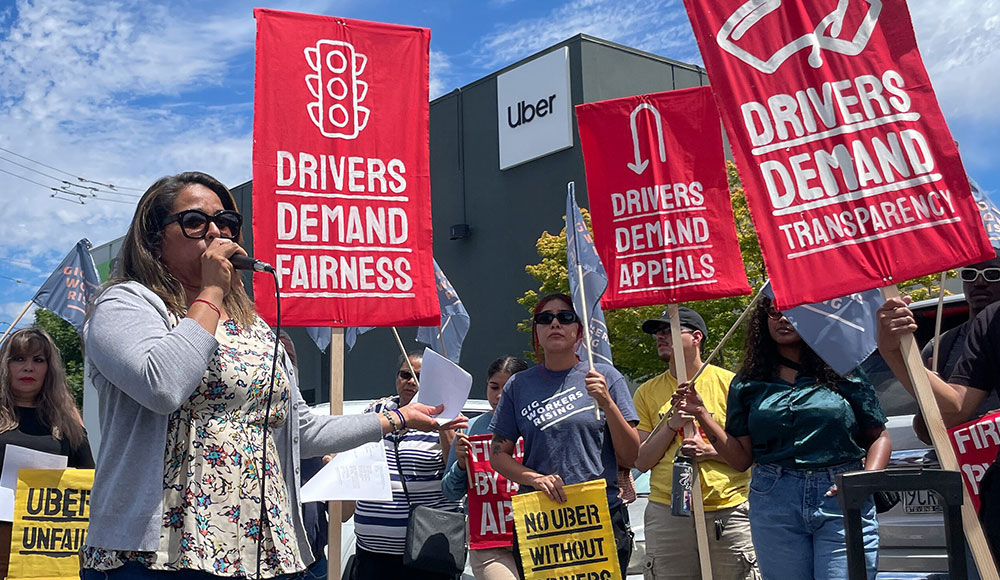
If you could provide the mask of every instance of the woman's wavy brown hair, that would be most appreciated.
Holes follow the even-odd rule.
[[[8,365],[13,358],[31,356],[38,352],[47,360],[48,368],[36,401],[39,418],[49,428],[56,439],[66,439],[75,450],[84,440],[84,430],[81,417],[68,387],[59,349],[47,332],[39,328],[27,328],[12,333],[0,348],[0,385],[4,386],[0,391],[0,434],[19,428],[19,422],[11,390],[11,379]]]
[[[232,194],[224,185],[212,176],[199,172],[187,172],[160,178],[144,193],[137,206],[135,214],[124,239],[115,276],[108,286],[127,281],[135,281],[144,285],[162,299],[170,311],[179,316],[185,316],[188,306],[186,296],[182,285],[160,260],[160,250],[164,229],[163,222],[171,214],[178,195],[188,186],[201,185],[216,193],[225,209],[238,211]],[[230,316],[241,325],[251,325],[254,319],[253,304],[241,283],[224,298],[223,303]],[[237,244],[242,237],[239,232],[234,240]]]
[[[768,327],[767,309],[772,303],[770,298],[762,297],[751,316],[744,344],[745,359],[738,373],[743,379],[765,381],[773,378],[779,365],[777,344],[771,336]],[[800,344],[800,364],[804,374],[815,378],[820,382],[834,388],[842,378],[802,340]]]

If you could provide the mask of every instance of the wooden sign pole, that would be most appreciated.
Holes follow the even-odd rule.
[[[698,462],[696,458],[692,458],[693,475],[692,490],[692,515],[694,519],[702,580],[712,580],[711,560],[709,551],[708,540]],[[673,358],[675,362],[678,384],[688,382],[686,360],[683,349],[682,336],[677,304],[669,304],[668,308],[670,319],[670,326],[673,349]],[[684,427],[684,438],[695,437],[696,431],[693,422],[687,422]]]
[[[331,328],[331,341],[329,346],[330,376],[330,415],[343,415],[344,359],[344,327]],[[334,579],[341,579],[341,558],[342,506],[340,501],[329,501],[328,506],[328,571],[327,578]]]
[[[10,325],[0,338],[0,344],[2,344],[3,340],[13,331],[15,327],[30,307],[33,302],[29,301]]]
[[[916,342],[912,335],[902,336],[901,348],[907,370],[919,407],[928,429],[939,461],[944,470],[961,471],[926,373]],[[964,532],[982,580],[1000,580],[977,514],[969,496],[967,488],[963,485],[964,501],[961,508]],[[900,293],[894,284],[880,289],[884,300],[900,297]]]

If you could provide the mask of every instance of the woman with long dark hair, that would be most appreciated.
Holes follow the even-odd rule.
[[[279,366],[271,389],[276,337],[256,312],[229,257],[247,254],[240,246],[242,220],[230,191],[219,181],[204,173],[188,172],[159,179],[142,195],[122,247],[118,275],[97,298],[83,332],[93,381],[99,396],[103,453],[95,474],[89,528],[81,559],[84,579],[259,577],[289,577],[313,562],[298,503],[300,459],[350,449],[407,426],[438,430],[429,406],[416,404],[379,415],[321,417],[311,414],[283,363],[284,352],[278,351]]]
[[[842,580],[847,577],[843,515],[836,497],[835,475],[848,471],[883,469],[888,462],[891,447],[883,413],[873,387],[862,375],[839,376],[802,339],[783,313],[775,309],[769,299],[762,298],[751,318],[745,344],[745,361],[730,386],[725,430],[707,412],[694,386],[688,385],[675,395],[681,410],[695,416],[720,456],[738,471],[753,467],[749,499],[751,532],[764,579],[787,580],[793,579]],[[878,535],[874,504],[870,498],[862,512],[865,555],[869,579],[874,579],[877,566]]]
[[[0,349],[0,392],[0,465],[2,465],[7,445],[15,445],[52,454],[66,456],[68,468],[94,468],[92,452],[74,399],[68,387],[59,349],[47,332],[39,328],[29,328],[16,331],[7,338]],[[11,522],[0,522],[0,578],[7,575],[11,542]]]
[[[457,433],[448,462],[448,468],[441,485],[445,498],[457,501],[465,497],[468,491],[468,458],[470,454],[470,437],[489,434],[489,428],[502,393],[503,388],[511,376],[528,368],[530,364],[521,358],[505,355],[494,360],[487,369],[487,398],[492,410],[471,420],[467,433]],[[474,576],[478,580],[518,580],[515,559],[510,545],[481,549],[470,550],[469,557]]]
[[[534,311],[533,338],[538,364],[511,377],[504,388],[492,423],[491,464],[498,473],[520,485],[519,493],[540,491],[561,504],[567,500],[562,486],[600,479],[606,480],[609,509],[621,571],[626,570],[631,552],[631,533],[624,504],[619,497],[618,465],[632,466],[638,451],[637,415],[624,377],[613,366],[597,363],[592,371],[576,354],[583,332],[582,324],[573,307],[572,299],[564,294],[550,294],[540,300]],[[524,442],[523,464],[512,458],[515,442],[520,436]]]

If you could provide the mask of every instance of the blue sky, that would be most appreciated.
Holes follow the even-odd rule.
[[[250,179],[254,41],[253,3],[183,1],[161,2],[84,0],[0,1],[0,241],[0,332],[8,325],[77,240],[87,236],[96,246],[123,234],[138,194],[159,176],[191,169],[207,171],[233,186]],[[266,7],[428,27],[431,31],[431,98],[438,96],[581,32],[686,62],[702,63],[680,0],[497,0],[471,1],[310,0],[272,3]],[[1000,0],[909,1],[920,48],[952,133],[960,144],[967,170],[995,199],[1000,188],[1000,107]],[[102,192],[80,204],[77,196],[47,189],[78,177],[116,186],[114,193]],[[18,156],[42,162],[50,167],[39,166]]]

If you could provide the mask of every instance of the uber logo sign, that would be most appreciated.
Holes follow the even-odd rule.
[[[568,48],[563,47],[531,61],[497,77],[498,130],[499,134],[499,168],[503,170],[573,146]]]
[[[523,100],[518,103],[516,107],[516,114],[511,106],[507,106],[507,112],[508,124],[511,128],[515,128],[519,126],[523,123],[529,123],[536,117],[544,117],[553,107],[553,102],[556,97],[555,93],[546,99],[541,99],[535,105],[527,103]]]

